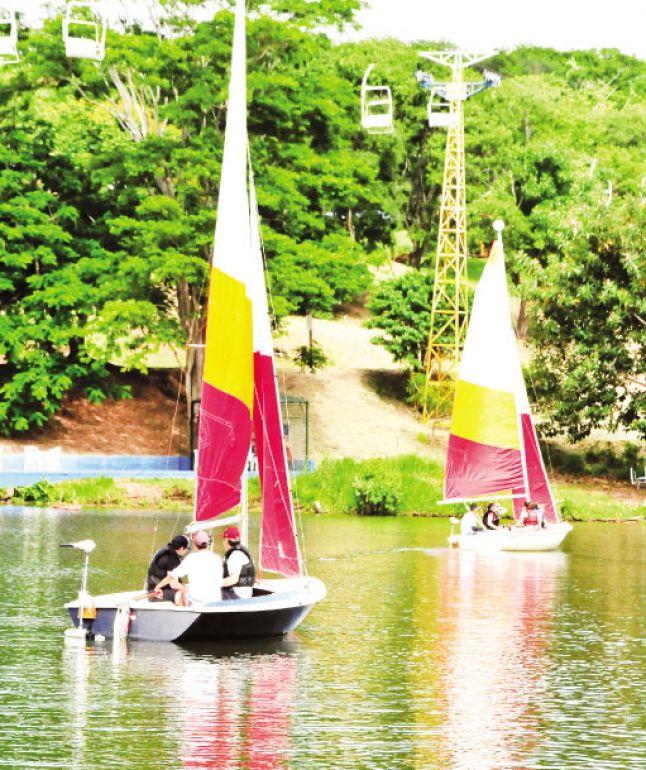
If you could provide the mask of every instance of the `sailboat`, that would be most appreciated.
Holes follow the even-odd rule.
[[[494,224],[497,236],[475,294],[456,385],[444,477],[444,503],[463,503],[511,499],[515,518],[519,518],[524,501],[537,503],[543,510],[542,520],[522,527],[501,528],[469,534],[450,534],[449,543],[460,548],[514,551],[543,551],[557,549],[572,528],[570,524],[560,521],[547,476],[530,411],[516,337],[512,325],[502,238],[503,222],[498,219]]]
[[[151,601],[136,591],[89,597],[84,584],[78,599],[66,605],[75,623],[72,635],[83,637],[87,633],[108,638],[120,635],[133,640],[172,641],[202,640],[280,636],[295,628],[326,592],[323,582],[306,574],[298,543],[283,434],[253,180],[249,159],[246,114],[245,0],[237,0],[226,128],[208,305],[199,430],[194,523],[187,528],[187,532],[227,525],[241,519],[242,543],[247,540],[246,491],[245,469],[254,437],[263,496],[259,567],[283,577],[256,581],[252,597],[183,607],[164,601]],[[241,514],[222,516],[241,505]]]

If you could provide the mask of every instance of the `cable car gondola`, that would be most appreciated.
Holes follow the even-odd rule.
[[[375,64],[370,64],[363,77],[361,91],[361,104],[362,126],[370,133],[389,133],[393,131],[393,107],[391,89],[387,86],[367,86],[367,80]]]
[[[3,7],[0,10],[0,65],[17,63],[20,59],[17,46],[18,34],[18,30],[15,12]]]
[[[67,4],[65,16],[63,20],[63,39],[65,44],[66,56],[74,58],[84,58],[99,61],[103,60],[105,53],[105,42],[107,27],[95,3],[78,0],[73,0]]]

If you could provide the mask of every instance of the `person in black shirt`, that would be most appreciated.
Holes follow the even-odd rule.
[[[181,559],[188,551],[189,543],[187,538],[183,535],[176,535],[169,543],[158,550],[154,556],[148,569],[147,582],[146,587],[148,592],[152,592],[160,581],[167,576],[167,573],[179,566]],[[163,600],[173,601],[175,592],[176,591],[169,586],[162,588]]]

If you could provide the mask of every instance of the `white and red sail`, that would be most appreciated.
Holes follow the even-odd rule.
[[[299,574],[301,565],[296,538],[276,380],[253,184],[249,170],[246,112],[245,0],[237,0],[227,118],[207,315],[206,344],[200,414],[195,521],[205,521],[230,510],[240,503],[242,478],[249,453],[253,427],[260,466],[263,506],[261,566],[288,575]]]
[[[512,497],[516,500],[530,499],[544,506],[547,520],[557,518],[531,417],[516,339],[512,324],[501,234],[494,243],[476,291],[457,381],[447,454],[444,488],[445,501],[462,501],[478,498]]]

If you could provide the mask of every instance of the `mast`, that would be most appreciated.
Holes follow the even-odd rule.
[[[248,545],[249,539],[248,494],[248,469],[246,463],[242,476],[241,487],[240,523],[241,543],[246,546]]]

